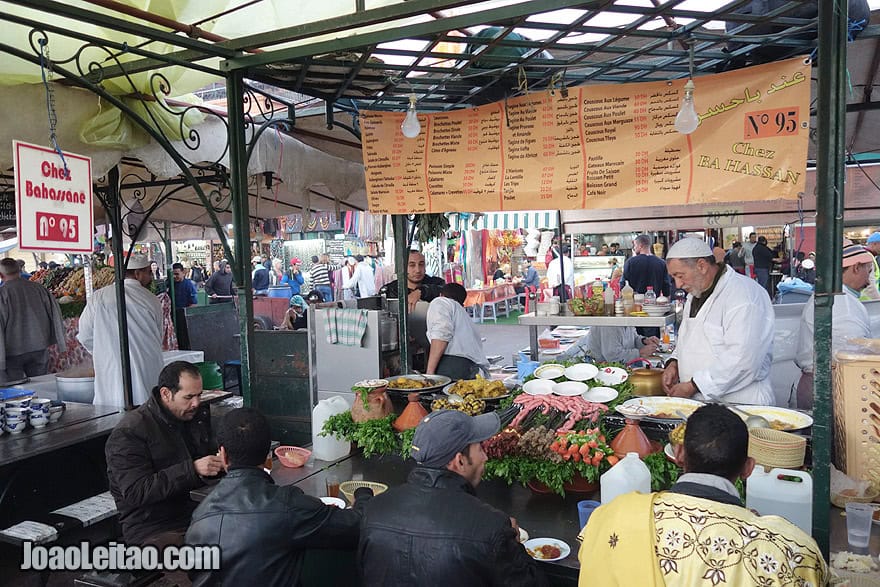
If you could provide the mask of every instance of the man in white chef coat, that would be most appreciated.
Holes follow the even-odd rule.
[[[673,245],[667,255],[668,270],[678,286],[688,292],[676,347],[663,375],[663,388],[669,396],[691,398],[704,401],[718,400],[745,404],[774,405],[774,398],[770,378],[774,315],[766,290],[752,280],[716,262],[711,249],[703,240],[685,237]]]
[[[131,371],[133,404],[138,405],[145,403],[163,367],[162,345],[163,319],[161,304],[158,299],[148,288],[152,280],[149,259],[143,255],[135,254],[130,257],[127,264],[124,283]],[[123,379],[119,344],[118,303],[115,286],[108,286],[95,292],[88,302],[80,319],[77,339],[93,356],[95,371],[95,393],[94,404],[124,407]]]
[[[843,271],[842,275],[843,293],[834,297],[832,312],[832,354],[853,338],[870,338],[872,334],[870,320],[867,310],[859,298],[860,291],[868,286],[873,276],[874,258],[868,249],[860,245],[845,243],[842,253]],[[814,400],[813,390],[814,328],[814,299],[812,295],[805,305],[801,317],[801,324],[795,361],[803,372],[796,388],[797,405],[798,409],[812,409]]]

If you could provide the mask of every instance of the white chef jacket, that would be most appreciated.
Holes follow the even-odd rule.
[[[124,407],[123,381],[120,354],[116,286],[110,286],[97,290],[88,302],[80,319],[77,339],[93,356],[95,371],[95,395],[94,404]],[[124,282],[131,370],[133,403],[138,405],[146,402],[152,389],[157,383],[160,372],[164,366],[162,352],[163,318],[161,304],[156,296],[134,279],[127,278]]]
[[[562,283],[562,279],[560,275],[560,267],[559,258],[557,258],[552,260],[548,266],[546,275],[549,287],[554,288]],[[565,283],[573,288],[574,285],[573,268],[573,264],[570,258],[563,256],[563,266]]]
[[[685,304],[682,321],[672,358],[677,359],[680,380],[684,383],[693,379],[700,391],[693,398],[702,401],[719,400],[746,404],[773,405],[775,399],[769,376],[772,359],[772,343],[775,317],[767,292],[756,282],[728,268],[719,279],[713,291],[694,318],[690,318],[690,308],[694,297],[689,295]]]
[[[488,369],[488,362],[483,349],[481,337],[467,311],[455,300],[439,296],[430,302],[427,313],[427,337],[429,341],[442,340],[448,343],[444,355],[463,357],[482,367],[484,371]]]
[[[355,270],[350,277],[347,271],[343,270],[343,289],[353,290],[356,285],[358,287],[359,297],[366,297],[376,295],[375,277],[372,268],[363,262],[358,262],[355,267]]]
[[[831,339],[832,355],[850,339],[860,337],[871,338],[871,332],[870,320],[867,310],[859,298],[859,293],[845,286],[844,293],[834,297],[832,309],[832,335]],[[814,296],[810,296],[801,315],[801,325],[798,338],[797,353],[795,359],[796,364],[805,372],[813,373],[814,321]]]

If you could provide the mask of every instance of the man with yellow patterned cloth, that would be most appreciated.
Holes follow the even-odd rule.
[[[697,410],[687,421],[684,444],[676,446],[676,459],[686,471],[669,491],[649,494],[628,493],[595,510],[581,534],[579,587],[601,587],[637,585],[641,587],[669,587],[705,585],[715,587],[767,585],[780,586],[819,586],[827,584],[827,568],[815,540],[796,526],[779,516],[758,516],[745,508],[734,485],[735,479],[748,477],[754,467],[754,460],[748,456],[748,431],[743,420],[724,406],[709,403]]]

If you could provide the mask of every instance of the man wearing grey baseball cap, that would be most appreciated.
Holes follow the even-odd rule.
[[[483,585],[528,586],[546,586],[546,579],[518,540],[518,532],[507,515],[483,502],[474,493],[480,481],[486,460],[481,444],[500,429],[499,417],[495,412],[473,417],[454,410],[443,410],[426,415],[416,429],[412,445],[412,456],[417,464],[404,485],[393,488],[373,498],[367,505],[362,525],[358,553],[358,566],[362,584],[387,587],[433,585],[479,586]]]

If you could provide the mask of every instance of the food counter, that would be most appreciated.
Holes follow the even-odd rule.
[[[626,258],[622,255],[591,255],[589,256],[574,256],[572,259],[575,285],[578,286],[591,284],[597,277],[604,281],[609,281],[614,263],[622,270]]]
[[[539,327],[553,327],[561,325],[584,327],[594,326],[643,327],[654,327],[661,328],[675,322],[675,313],[670,313],[664,316],[657,317],[609,316],[590,316],[556,315],[539,316],[534,313],[529,313],[518,316],[518,323],[522,325],[528,325],[530,333],[530,352],[532,360],[538,360],[538,335]]]

